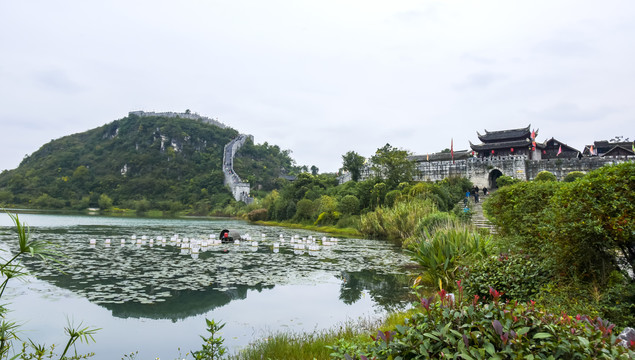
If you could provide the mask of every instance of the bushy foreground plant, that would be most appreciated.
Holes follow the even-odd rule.
[[[421,310],[391,331],[379,331],[369,344],[340,341],[333,346],[332,359],[416,359],[423,358],[502,359],[506,358],[523,359],[629,359],[635,356],[635,342],[630,342],[630,349],[615,344],[618,340],[614,325],[603,319],[579,315],[571,316],[565,313],[554,313],[532,301],[525,303],[501,301],[501,294],[494,289],[490,289],[491,301],[479,303],[479,296],[464,300],[460,282],[456,297],[442,290],[434,297],[420,299]]]
[[[28,273],[20,261],[24,257],[33,257],[45,262],[50,261],[58,263],[61,255],[52,244],[44,241],[31,239],[29,227],[20,221],[18,215],[8,214],[14,222],[18,238],[18,245],[8,259],[0,258],[0,275],[3,279],[0,289],[0,297],[2,296],[10,280],[28,275]],[[42,359],[46,358],[51,359],[58,356],[54,353],[55,346],[48,347],[43,344],[38,344],[30,340],[24,341],[18,336],[19,326],[16,322],[10,321],[7,317],[8,309],[4,306],[0,306],[0,359]],[[67,342],[59,359],[83,359],[93,356],[93,353],[83,354],[77,354],[75,347],[76,341],[87,342],[94,341],[93,335],[100,329],[88,327],[82,324],[74,325],[70,320],[64,330],[68,338]],[[66,355],[72,347],[75,355]],[[15,345],[20,342],[21,347]]]
[[[604,281],[612,271],[620,269],[626,274],[635,272],[635,162],[606,166],[591,172],[576,181],[564,184],[551,198],[550,206],[553,216],[546,219],[548,228],[560,251],[553,253],[561,271]]]
[[[490,288],[500,289],[504,294],[504,299],[523,301],[535,299],[540,290],[549,280],[549,272],[540,260],[523,253],[502,253],[473,260],[464,268],[461,276],[467,294],[478,295],[483,298],[488,294]]]
[[[487,255],[487,246],[491,239],[491,236],[485,236],[472,232],[464,227],[462,228],[451,228],[440,230],[431,235],[426,229],[423,236],[413,250],[405,250],[422,268],[422,272],[426,278],[427,282],[433,284],[440,283],[443,288],[447,288],[452,287],[460,271],[460,264],[468,258],[479,258]]]

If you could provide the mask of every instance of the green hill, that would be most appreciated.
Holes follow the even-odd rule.
[[[84,209],[90,207],[106,207],[110,202],[116,207],[142,210],[157,209],[167,211],[175,211],[188,208],[203,214],[232,202],[231,194],[223,184],[222,160],[224,145],[239,134],[236,130],[213,125],[203,120],[175,117],[131,115],[88,131],[59,138],[48,143],[22,161],[18,168],[0,173],[0,204],[44,208],[63,208]],[[277,146],[248,144],[248,155],[243,155],[241,171],[268,168],[276,170],[269,173],[237,173],[242,177],[271,186],[279,175],[293,170],[293,162],[288,155],[288,151],[281,151]]]

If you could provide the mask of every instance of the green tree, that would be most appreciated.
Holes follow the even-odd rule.
[[[343,162],[342,169],[346,171],[350,172],[352,180],[356,182],[360,180],[362,170],[366,159],[364,157],[353,151],[349,151],[344,155],[342,157]]]
[[[315,209],[314,211],[314,206],[313,201],[312,201],[308,199],[301,199],[296,205],[296,213],[295,215],[296,219],[301,220],[308,220],[312,219]]]
[[[101,194],[98,201],[99,207],[99,208],[104,210],[106,209],[110,209],[113,205],[113,201],[109,196],[105,194]]]
[[[360,202],[358,198],[356,196],[352,195],[347,195],[343,197],[339,203],[339,207],[340,211],[344,214],[356,214],[359,212]]]
[[[376,176],[385,181],[389,189],[394,189],[402,182],[411,182],[412,180],[415,169],[415,163],[409,160],[408,157],[410,155],[408,151],[399,149],[391,146],[390,144],[387,144],[383,147],[378,149],[375,154],[371,158],[372,168],[376,175]]]

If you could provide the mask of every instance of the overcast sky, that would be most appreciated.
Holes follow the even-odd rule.
[[[133,110],[192,112],[217,119],[241,132],[254,135],[256,143],[268,142],[290,150],[298,165],[317,166],[321,172],[332,172],[341,167],[341,156],[352,149],[367,158],[386,143],[421,155],[448,148],[454,138],[454,150],[467,149],[470,141],[479,143],[476,132],[530,126],[539,130],[539,142],[553,137],[579,150],[594,140],[607,140],[619,135],[635,140],[635,0],[458,1],[454,0],[405,1],[356,1],[182,0],[176,1],[0,0],[0,124],[2,131],[0,170],[16,168],[22,159],[52,139],[91,129],[121,118]]]

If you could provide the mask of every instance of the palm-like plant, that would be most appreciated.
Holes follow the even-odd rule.
[[[437,231],[432,235],[425,229],[423,238],[419,242],[417,246],[414,246],[414,250],[404,250],[423,268],[424,276],[432,284],[439,283],[443,289],[449,289],[454,285],[460,260],[470,256],[483,256],[487,255],[487,245],[490,241],[490,237],[471,232],[467,229],[460,229],[451,228]]]
[[[14,253],[7,259],[0,257],[0,276],[4,279],[0,285],[0,299],[4,293],[9,280],[29,274],[19,260],[24,257],[35,257],[42,261],[62,265],[60,261],[63,255],[59,252],[54,244],[43,240],[32,240],[29,227],[20,221],[17,214],[8,213],[15,225],[18,238],[18,246]],[[0,306],[0,359],[8,359],[10,354],[13,341],[20,340],[17,334],[19,325],[6,319],[7,310],[4,306]],[[78,340],[82,342],[94,341],[93,335],[100,329],[83,327],[81,323],[77,326],[73,326],[70,321],[65,330],[70,339],[59,359],[76,359],[88,357],[92,354],[74,356],[70,358],[65,356],[69,348]],[[40,359],[46,354],[46,346],[37,344],[29,340],[29,346],[25,343],[20,354],[10,357],[14,359],[18,357]],[[28,353],[27,347],[32,348],[32,353]],[[49,358],[52,358],[52,349]]]

